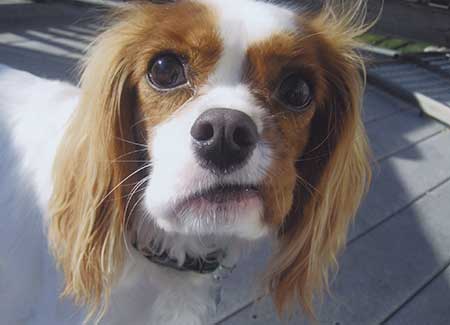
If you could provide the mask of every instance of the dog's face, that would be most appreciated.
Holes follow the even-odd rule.
[[[306,38],[306,27],[293,11],[259,2],[200,1],[142,8],[149,22],[140,32],[142,41],[136,49],[133,80],[136,85],[137,107],[142,117],[140,126],[145,128],[151,166],[144,202],[151,218],[166,231],[198,234],[211,233],[235,235],[246,238],[256,238],[266,233],[270,227],[281,223],[291,207],[297,172],[295,165],[309,139],[309,126],[317,106],[323,96],[322,71],[317,52],[319,44]]]
[[[50,235],[56,254],[66,273],[67,290],[82,301],[93,303],[110,287],[105,282],[105,273],[115,277],[112,271],[122,258],[122,238],[130,218],[147,218],[167,232],[228,236],[255,239],[270,232],[277,234],[281,246],[270,274],[270,287],[281,310],[291,298],[297,298],[309,309],[313,291],[326,281],[326,270],[344,241],[348,224],[358,205],[370,174],[364,132],[360,117],[361,86],[359,64],[352,39],[359,31],[352,27],[355,10],[340,19],[329,8],[313,16],[261,1],[186,0],[160,4],[145,3],[122,10],[114,26],[99,37],[82,80],[83,94],[79,108],[66,134],[55,167],[55,188],[51,203],[52,221]],[[74,246],[58,244],[78,241]],[[144,211],[137,216],[129,211]]]

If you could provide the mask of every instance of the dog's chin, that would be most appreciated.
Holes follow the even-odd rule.
[[[254,240],[264,236],[267,232],[267,226],[262,222],[263,216],[263,199],[257,187],[250,185],[245,186],[241,185],[218,185],[182,198],[173,200],[167,200],[170,202],[164,207],[151,212],[150,214],[156,224],[166,232],[190,235],[207,235],[230,236],[237,237],[249,240]]]

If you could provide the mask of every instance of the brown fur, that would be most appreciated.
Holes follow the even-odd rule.
[[[278,230],[279,248],[274,255],[267,274],[269,289],[280,314],[289,307],[294,300],[299,301],[309,315],[313,314],[313,295],[326,286],[329,266],[336,265],[337,254],[344,245],[348,226],[370,181],[369,151],[363,125],[361,120],[362,78],[363,67],[355,49],[354,36],[364,30],[353,25],[359,18],[358,13],[360,2],[346,14],[336,16],[331,7],[327,7],[318,16],[299,16],[299,34],[277,35],[249,49],[244,81],[248,82],[262,105],[270,108],[271,114],[266,122],[264,137],[266,142],[273,145],[275,158],[263,187],[263,194],[265,205],[264,220]],[[299,113],[288,111],[273,98],[273,94],[281,78],[288,72],[300,70],[314,90],[314,100],[306,111]]]
[[[204,7],[189,0],[175,6],[141,5],[122,10],[112,17],[115,23],[100,36],[92,47],[81,82],[82,97],[58,151],[54,167],[54,188],[50,203],[51,222],[49,228],[50,245],[65,275],[65,294],[74,296],[76,302],[92,306],[90,317],[100,305],[100,314],[105,311],[111,288],[122,267],[125,230],[134,198],[131,194],[141,184],[147,168],[140,163],[143,143],[135,143],[147,138],[141,134],[167,118],[185,101],[192,96],[193,87],[205,82],[208,74],[220,56],[221,44],[215,31],[212,14]],[[196,72],[190,74],[190,87],[181,89],[170,96],[161,94],[149,88],[145,77],[149,61],[156,54],[169,49],[189,58],[190,68]]]
[[[190,1],[182,1],[176,5],[160,6],[145,4],[121,11],[115,18],[116,23],[99,37],[93,47],[82,78],[82,98],[59,149],[54,168],[54,189],[50,204],[51,223],[49,228],[50,244],[65,275],[65,293],[74,296],[77,302],[92,306],[92,313],[100,306],[105,310],[110,291],[121,269],[127,221],[130,217],[128,207],[135,205],[132,194],[148,171],[139,161],[140,142],[152,138],[140,133],[151,133],[152,128],[168,118],[205,83],[220,56],[222,45],[214,24],[215,18],[207,8]],[[355,25],[360,7],[341,14],[327,7],[317,16],[299,16],[300,34],[276,35],[248,50],[244,79],[262,105],[270,109],[263,136],[264,140],[273,146],[275,158],[262,189],[265,206],[264,220],[279,234],[279,249],[274,255],[268,275],[268,284],[278,310],[282,312],[295,300],[299,301],[308,313],[313,314],[312,301],[315,293],[326,287],[329,266],[335,264],[337,254],[344,245],[348,226],[356,211],[370,178],[367,142],[360,114],[362,93],[361,62],[356,54],[353,38],[364,30]],[[145,76],[150,59],[156,54],[169,49],[185,56],[189,62],[189,86],[170,93],[161,94],[148,86]],[[301,113],[289,112],[272,96],[281,76],[290,69],[300,69],[314,86],[314,100],[309,109]]]
[[[321,91],[315,94],[315,112],[308,127],[296,133],[291,132],[282,139],[293,149],[293,142],[298,141],[303,144],[306,137],[308,142],[297,159],[289,161],[296,166],[294,171],[292,165],[284,169],[284,177],[276,177],[279,183],[278,188],[284,188],[284,193],[277,193],[280,197],[293,202],[287,215],[278,214],[277,221],[282,217],[279,230],[279,250],[274,254],[268,274],[269,289],[273,296],[276,307],[280,313],[289,308],[293,301],[298,301],[310,316],[314,314],[312,303],[314,296],[328,286],[328,271],[331,266],[337,266],[337,255],[345,244],[348,227],[370,182],[371,172],[369,161],[370,153],[364,128],[361,117],[361,109],[363,85],[362,76],[364,70],[360,59],[355,51],[356,45],[354,37],[366,29],[359,24],[361,20],[360,12],[363,2],[357,2],[354,8],[346,13],[337,14],[333,8],[327,6],[318,16],[302,18],[307,35],[300,43],[302,48],[313,49],[313,56],[307,55],[301,61],[314,69],[316,83]],[[292,179],[297,179],[294,189],[288,187]],[[278,171],[283,170],[277,166]]]

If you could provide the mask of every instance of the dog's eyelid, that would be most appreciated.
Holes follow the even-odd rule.
[[[193,88],[190,82],[189,81],[186,83],[176,87],[168,89],[160,88],[152,84],[148,76],[146,77],[148,82],[153,89],[162,94],[169,93],[170,93],[177,90],[184,89],[188,89],[192,90]]]

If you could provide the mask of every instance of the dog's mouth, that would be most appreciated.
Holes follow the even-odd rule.
[[[260,201],[260,191],[257,185],[219,184],[211,187],[197,192],[181,201],[176,208],[177,212],[182,212],[186,210],[196,210],[196,212],[201,212],[205,209],[215,209],[224,212],[229,209],[236,209],[246,207],[250,205],[255,201]]]
[[[211,203],[215,203],[220,204],[230,202],[239,202],[248,198],[258,195],[259,193],[258,187],[251,185],[229,185],[219,185],[201,192],[197,193],[192,196],[192,199],[200,198],[205,200]]]

